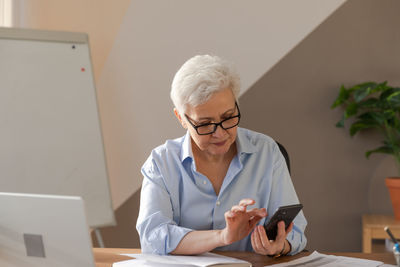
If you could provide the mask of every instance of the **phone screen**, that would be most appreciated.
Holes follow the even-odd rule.
[[[294,219],[303,207],[303,205],[301,204],[293,204],[295,205],[282,206],[277,209],[277,210],[268,222],[265,222],[264,227],[266,231],[269,240],[275,240],[277,233],[277,225],[279,221],[284,221],[285,225],[286,230],[287,229],[289,225]]]

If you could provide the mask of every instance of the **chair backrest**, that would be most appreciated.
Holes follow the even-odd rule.
[[[276,141],[275,141],[278,145],[279,148],[285,159],[288,169],[288,170],[291,175],[290,163],[289,156],[287,151],[283,145]],[[309,252],[309,250],[305,249],[303,249],[303,252]]]
[[[287,166],[288,169],[290,174],[291,174],[290,163],[290,161],[289,156],[287,151],[283,145],[276,141],[275,141],[278,145],[279,148],[285,159]]]

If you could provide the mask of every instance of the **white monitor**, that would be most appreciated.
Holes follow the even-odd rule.
[[[43,195],[12,193],[4,193],[0,192],[0,266],[5,267],[14,266],[23,267],[27,266],[32,267],[40,266],[41,267],[82,267],[95,266],[90,235],[84,208],[84,203],[81,197],[67,196]]]

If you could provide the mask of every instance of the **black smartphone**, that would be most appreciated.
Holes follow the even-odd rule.
[[[277,235],[277,225],[279,221],[284,221],[285,225],[286,230],[287,229],[289,225],[294,219],[303,207],[303,205],[301,204],[293,204],[295,205],[282,206],[277,209],[277,210],[268,222],[265,222],[264,227],[266,231],[269,240],[275,240],[275,239]]]

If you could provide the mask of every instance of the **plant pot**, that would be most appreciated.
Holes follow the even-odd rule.
[[[400,177],[389,177],[384,180],[389,191],[395,218],[395,219],[400,221]]]

